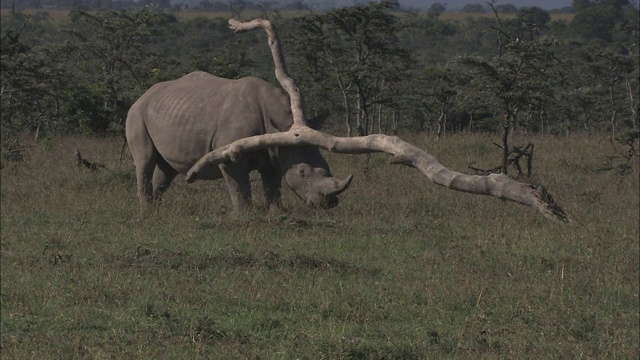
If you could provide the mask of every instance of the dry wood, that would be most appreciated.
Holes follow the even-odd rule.
[[[250,30],[259,27],[263,28],[269,36],[269,43],[276,67],[276,76],[285,90],[289,93],[291,100],[291,108],[294,120],[292,128],[288,132],[266,134],[242,139],[211,152],[200,159],[189,171],[186,178],[188,182],[195,181],[202,169],[229,161],[238,162],[243,153],[273,147],[310,145],[319,147],[335,153],[359,154],[363,153],[384,152],[392,155],[391,163],[405,165],[416,168],[435,184],[454,190],[483,195],[489,195],[502,199],[512,201],[535,208],[546,217],[553,220],[568,221],[568,217],[543,187],[518,182],[503,174],[492,174],[485,176],[469,175],[453,171],[442,165],[435,157],[395,136],[389,136],[380,134],[351,138],[337,137],[314,130],[306,126],[302,108],[302,97],[294,82],[286,73],[286,67],[275,29],[269,20],[258,19],[243,23],[234,19],[229,20],[230,28],[236,31]]]
[[[78,149],[75,153],[76,157],[76,163],[78,167],[84,167],[92,171],[97,171],[101,168],[105,168],[104,164],[89,161],[83,158],[82,157]]]
[[[473,166],[475,162],[470,163],[468,166],[469,169],[474,170],[477,175],[487,175],[493,173],[504,173],[503,169],[511,165],[515,167],[518,172],[515,179],[518,179],[524,175],[520,163],[520,159],[524,156],[527,161],[527,177],[531,179],[532,173],[532,165],[534,144],[530,143],[523,149],[518,146],[513,146],[511,151],[508,152],[507,159],[507,164],[502,164],[488,169],[484,169]],[[503,150],[504,150],[504,146],[493,142],[494,145]]]
[[[303,100],[299,90],[293,80],[288,76],[286,64],[284,58],[275,27],[269,20],[263,19],[255,19],[246,23],[235,19],[229,19],[229,28],[237,32],[251,30],[257,27],[263,28],[266,32],[268,36],[268,43],[271,50],[275,65],[275,74],[277,79],[286,92],[289,94],[294,125],[292,126],[306,126],[303,110]]]

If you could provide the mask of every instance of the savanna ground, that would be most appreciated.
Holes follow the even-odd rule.
[[[632,176],[598,171],[604,154],[613,154],[612,144],[601,135],[575,135],[569,138],[547,137],[515,138],[515,143],[535,142],[534,180],[548,188],[573,220],[567,225],[546,220],[532,209],[491,198],[450,191],[434,185],[414,169],[386,164],[386,155],[326,155],[336,175],[355,174],[354,184],[341,197],[341,206],[328,211],[307,209],[289,190],[283,190],[287,213],[267,216],[258,209],[243,218],[232,218],[225,186],[221,181],[187,184],[179,177],[160,206],[141,214],[136,200],[133,165],[129,157],[119,164],[120,138],[58,138],[42,141],[18,163],[3,162],[1,173],[1,356],[5,359],[113,358],[124,359],[270,358],[295,359],[587,358],[636,359],[639,352],[639,193],[637,157]],[[467,172],[468,163],[487,168],[498,164],[499,151],[492,143],[499,135],[450,135],[437,142],[431,137],[416,135],[405,138],[429,151],[452,169]],[[78,148],[87,159],[103,162],[108,168],[96,173],[75,167],[74,151]],[[260,191],[255,191],[258,204],[263,203]]]

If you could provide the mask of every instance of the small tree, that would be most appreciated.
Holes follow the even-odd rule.
[[[434,3],[428,8],[427,13],[430,18],[437,18],[443,13],[446,11],[446,5],[445,5],[441,3],[437,2],[435,3]]]
[[[548,29],[548,25],[550,21],[550,16],[548,12],[538,7],[528,7],[520,10],[517,15],[517,19],[523,28],[529,35],[529,40],[533,40],[535,35],[539,35],[544,33]]]
[[[447,67],[441,67],[433,66],[425,69],[422,73],[421,81],[423,85],[419,89],[415,89],[418,95],[426,99],[431,99],[433,103],[431,107],[432,111],[438,114],[436,137],[439,139],[442,134],[446,133],[447,122],[447,118],[450,108],[454,102],[455,98],[458,94],[459,84],[459,75],[454,71]]]
[[[163,29],[159,25],[170,20],[168,15],[146,8],[137,12],[113,11],[96,14],[77,10],[71,13],[72,27],[67,30],[73,37],[74,41],[68,50],[73,53],[76,61],[70,62],[75,68],[73,74],[79,74],[75,88],[69,89],[71,102],[69,111],[74,112],[81,117],[83,113],[93,113],[92,119],[84,119],[91,131],[102,132],[108,129],[121,130],[129,107],[138,95],[151,83],[161,67],[159,59],[142,46],[144,39],[162,34]],[[85,101],[76,102],[84,97]],[[96,107],[101,111],[97,114]]]
[[[518,116],[521,111],[539,109],[552,94],[550,91],[549,80],[554,77],[552,69],[553,64],[557,61],[551,49],[555,42],[547,40],[514,41],[506,45],[505,52],[491,61],[470,57],[462,57],[457,61],[471,70],[470,76],[479,76],[482,80],[478,84],[484,84],[484,89],[478,90],[496,99],[502,112],[503,128],[502,146],[503,150],[503,172],[507,173],[507,159],[509,152],[509,137],[515,127],[521,125],[518,121]]]
[[[325,89],[338,89],[343,105],[347,133],[350,137],[352,131],[351,114],[355,114],[357,135],[365,135],[371,132],[373,128],[372,114],[376,111],[381,112],[380,106],[390,103],[390,89],[394,88],[392,84],[401,80],[404,70],[408,68],[410,57],[407,51],[398,45],[396,35],[396,20],[394,16],[386,12],[387,3],[338,9],[323,15],[308,16],[299,20],[292,35],[293,52],[300,58],[304,59],[302,69],[306,71],[308,76],[314,79],[331,79],[336,86],[326,86]]]

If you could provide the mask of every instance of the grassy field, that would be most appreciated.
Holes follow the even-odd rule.
[[[287,213],[268,216],[259,209],[240,219],[233,218],[223,182],[200,182],[188,185],[179,177],[161,206],[141,214],[136,202],[133,166],[129,158],[119,164],[120,139],[59,138],[41,142],[18,163],[3,162],[1,173],[1,359],[113,358],[118,359],[189,359],[220,358],[304,359],[583,358],[636,359],[639,352],[639,189],[637,160],[632,175],[623,177],[610,172],[598,172],[603,156],[614,151],[605,137],[576,135],[570,138],[536,137],[516,139],[515,143],[535,142],[534,182],[547,186],[573,221],[567,225],[548,221],[531,209],[492,198],[458,193],[434,185],[412,168],[389,165],[384,155],[326,155],[336,176],[356,175],[337,208],[325,211],[307,209],[288,189],[283,192]],[[470,161],[487,168],[496,165],[499,155],[489,135],[452,135],[439,140],[416,135],[406,139],[424,148],[451,168],[465,172]],[[108,168],[97,173],[75,168],[74,150],[78,149],[90,160],[103,162]],[[263,203],[260,191],[256,192],[257,204]]]

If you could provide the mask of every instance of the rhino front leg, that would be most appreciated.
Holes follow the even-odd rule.
[[[251,190],[248,165],[244,163],[230,165],[222,164],[219,167],[228,187],[234,211],[238,214],[245,212],[248,208],[251,198]]]
[[[171,183],[178,173],[177,171],[170,166],[163,158],[157,165],[154,170],[152,183],[153,187],[153,199],[158,199],[167,190]]]
[[[281,195],[281,189],[282,173],[278,167],[266,167],[268,168],[259,169],[261,176],[262,183],[267,204],[270,212],[278,211],[282,208]]]

